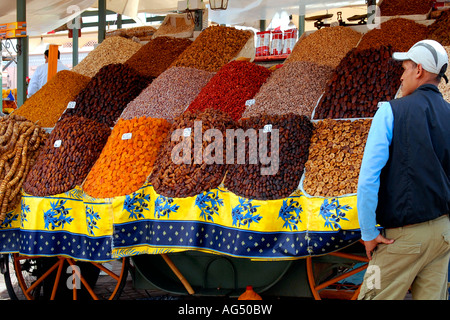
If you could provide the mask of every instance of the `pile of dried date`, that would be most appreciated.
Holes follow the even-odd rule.
[[[229,165],[228,171],[223,185],[235,194],[251,199],[268,200],[286,198],[298,188],[305,164],[308,158],[310,140],[312,136],[314,127],[309,118],[298,114],[289,113],[282,115],[264,115],[239,120],[238,127],[245,136],[236,135],[234,146],[235,150],[234,164]],[[240,153],[246,159],[240,157]],[[266,150],[268,152],[260,152]]]
[[[226,112],[213,109],[207,109],[201,112],[193,112],[187,111],[175,119],[163,144],[154,165],[154,169],[149,180],[158,194],[169,197],[185,197],[194,196],[211,189],[218,187],[224,178],[226,171],[226,141],[227,129],[234,129],[236,124]]]
[[[84,180],[99,156],[112,130],[107,125],[82,117],[72,116],[59,121],[50,135],[36,160],[35,164],[31,169],[22,187],[26,193],[36,196],[46,196],[58,194],[68,191],[78,185],[81,185]]]

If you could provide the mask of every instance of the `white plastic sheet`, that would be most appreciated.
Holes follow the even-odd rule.
[[[41,0],[27,0],[26,2],[27,34],[31,36],[44,34],[57,28],[64,24],[69,22],[88,8],[94,4],[96,0]],[[0,0],[0,23],[5,23],[17,21],[16,0]]]
[[[250,21],[265,20],[269,20],[273,18],[275,14],[284,11],[288,14],[297,15],[304,15],[322,10],[337,8],[353,5],[365,5],[365,0],[350,0],[346,1],[332,0],[229,0],[227,10],[209,10],[209,19],[214,22],[222,24],[240,25]]]
[[[241,0],[229,0],[228,9],[224,11],[209,10],[209,19],[215,23],[236,25],[265,19],[269,20],[278,12],[285,11],[289,14],[300,15],[327,9],[337,8],[349,5],[365,5],[365,0]],[[40,35],[53,30],[69,22],[81,13],[90,7],[98,7],[97,0],[27,0],[27,31],[30,36]],[[143,12],[157,14],[168,13],[177,9],[178,0],[106,0],[106,8],[134,19],[138,14]],[[0,23],[16,22],[16,0],[0,0]]]

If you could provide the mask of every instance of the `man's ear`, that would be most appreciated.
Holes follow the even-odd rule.
[[[417,66],[416,77],[419,78],[423,76],[424,75],[424,71],[425,71],[422,66],[421,64],[417,64]]]

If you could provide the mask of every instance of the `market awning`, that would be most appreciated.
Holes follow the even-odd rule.
[[[220,24],[229,24],[234,25],[244,22],[271,19],[276,12],[285,11],[289,14],[301,15],[322,10],[352,5],[365,5],[365,0],[321,0],[317,1],[313,0],[229,0],[228,9],[224,11],[216,11],[210,10],[209,15],[210,20]],[[28,35],[33,36],[44,34],[57,28],[73,19],[90,7],[97,7],[97,0],[26,0],[27,28]],[[136,18],[138,13],[143,12],[156,14],[167,13],[177,9],[178,0],[106,0],[107,9],[132,18]],[[0,23],[16,22],[16,1],[2,1],[0,5]]]

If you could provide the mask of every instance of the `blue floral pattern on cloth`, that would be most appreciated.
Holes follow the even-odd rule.
[[[324,226],[333,230],[337,230],[341,229],[339,222],[342,220],[349,221],[345,216],[345,212],[353,208],[348,205],[340,205],[338,198],[332,198],[329,203],[329,199],[325,199],[322,205],[321,205],[319,214],[325,221]]]
[[[179,205],[172,203],[174,202],[173,198],[167,197],[160,195],[159,195],[155,201],[155,212],[154,214],[155,218],[167,217],[168,218],[170,217],[170,213],[176,213],[179,208]]]
[[[245,226],[249,229],[252,222],[259,223],[262,218],[261,214],[257,214],[257,209],[260,205],[253,205],[252,200],[240,197],[239,198],[239,204],[233,208],[231,214],[232,216],[233,226],[239,226],[237,227]]]
[[[214,222],[214,214],[219,215],[219,207],[222,207],[224,204],[223,199],[219,198],[219,192],[217,189],[216,193],[212,192],[205,192],[197,196],[195,201],[195,205],[201,210],[200,217],[204,219],[205,221],[209,221]]]
[[[123,210],[128,211],[130,219],[134,219],[145,218],[143,212],[149,210],[148,205],[150,201],[150,194],[145,195],[144,191],[142,190],[139,192],[135,192],[131,195],[126,195],[123,207]]]
[[[70,208],[65,207],[67,200],[59,199],[61,200],[51,201],[50,204],[51,208],[44,212],[45,229],[49,229],[54,230],[58,228],[64,229],[66,223],[70,224],[74,219],[69,213]]]

